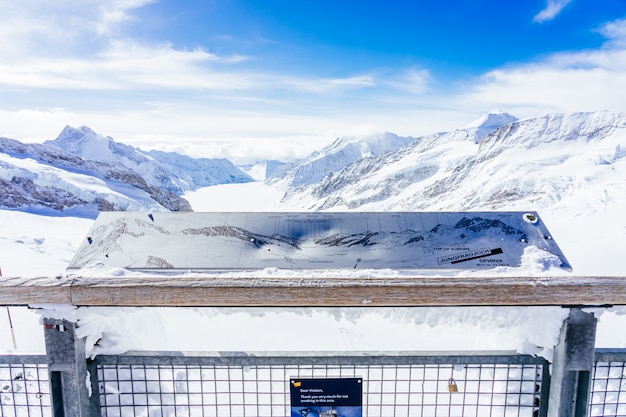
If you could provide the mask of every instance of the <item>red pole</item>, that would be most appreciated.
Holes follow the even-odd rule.
[[[10,329],[12,337],[13,346],[14,350],[17,350],[16,338],[15,335],[9,307],[7,305],[6,310],[7,308],[7,314],[9,322]]]

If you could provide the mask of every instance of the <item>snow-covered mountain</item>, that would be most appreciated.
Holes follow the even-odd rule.
[[[191,210],[190,204],[181,196],[187,191],[212,185],[254,181],[251,177],[225,159],[196,159],[180,154],[155,151],[146,152],[96,133],[88,127],[73,128],[66,126],[57,138],[40,144],[25,144],[12,139],[0,138],[0,208],[95,218],[100,210]]]
[[[291,186],[282,200],[281,206],[299,210],[474,210],[539,208],[557,204],[578,192],[583,186],[588,189],[590,204],[601,204],[624,195],[625,185],[622,177],[616,176],[616,164],[621,162],[626,144],[626,115],[605,112],[546,115],[542,117],[517,121],[500,126],[478,141],[475,133],[481,129],[478,125],[448,133],[417,138],[414,142],[395,151],[371,157],[361,158],[317,181],[302,181]]]
[[[56,139],[44,142],[47,145],[54,146],[85,159],[97,161],[103,161],[127,168],[143,177],[152,186],[180,195],[185,191],[193,190],[201,187],[221,184],[247,182],[252,181],[252,178],[225,159],[195,159],[181,154],[157,151],[146,151],[121,143],[97,133],[85,126],[78,128],[66,126]]]
[[[495,110],[484,115],[462,129],[474,135],[476,142],[478,143],[486,136],[500,127],[514,122],[518,120],[517,118],[505,112]]]
[[[13,139],[0,138],[0,208],[56,215],[64,215],[95,218],[99,211],[118,210],[191,210],[189,203],[174,193],[151,185],[142,177],[129,169],[107,162],[87,160],[73,154],[52,146],[43,144],[24,144]]]
[[[366,135],[337,138],[333,143],[327,146],[320,151],[312,153],[283,177],[272,176],[269,180],[286,180],[290,186],[297,186],[316,183],[325,177],[340,170],[351,163],[365,158],[378,156],[386,152],[392,151],[412,143],[416,139],[409,137],[401,137],[388,132]]]
[[[246,168],[257,177],[286,190],[282,199],[273,206],[277,210],[453,210],[534,209],[563,204],[584,186],[589,194],[589,204],[608,204],[623,195],[626,186],[615,171],[625,155],[626,115],[607,112],[556,114],[522,120],[501,112],[486,115],[462,129],[415,138],[398,136],[390,133],[341,138],[292,167],[276,161],[267,161]],[[252,181],[251,176],[224,160],[193,159],[185,156],[155,151],[145,152],[97,134],[85,127],[78,129],[66,127],[56,140],[41,144],[26,145],[9,139],[0,141],[0,179],[3,192],[0,204],[7,208],[39,207],[58,210],[71,207],[92,207],[92,214],[97,210],[129,210],[157,206],[171,210],[187,210],[190,206],[179,197],[184,190],[192,190],[209,185]]]
[[[282,178],[294,167],[294,163],[278,161],[279,160],[263,160],[256,163],[238,167],[257,181],[263,181],[270,180],[273,178]]]
[[[286,175],[268,177],[269,181],[282,180],[292,187],[298,187],[318,183],[328,176],[336,176],[341,170],[354,163],[365,160],[371,161],[383,158],[383,154],[394,152],[414,144],[417,139],[412,137],[402,137],[388,132],[357,136],[350,136],[338,138],[331,144],[319,151],[313,153],[298,164]],[[460,138],[478,143],[487,135],[504,125],[518,120],[513,116],[505,112],[495,111],[484,115],[464,128],[450,133],[442,133],[434,134],[426,138],[420,138],[421,141],[438,141],[441,136]]]
[[[253,178],[226,159],[191,158],[191,157],[173,152],[167,152],[152,150],[144,153],[155,160],[157,164],[164,168],[172,180],[184,191],[194,190],[198,188],[222,184],[243,183],[254,181]]]

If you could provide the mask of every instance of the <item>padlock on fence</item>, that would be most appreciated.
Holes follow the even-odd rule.
[[[458,391],[458,387],[455,380],[452,378],[451,377],[448,381],[448,388],[450,393],[457,393]]]

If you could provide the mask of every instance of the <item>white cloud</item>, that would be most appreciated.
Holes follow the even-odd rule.
[[[572,0],[547,0],[546,8],[542,10],[534,17],[533,21],[535,22],[542,23],[554,19]]]
[[[626,19],[620,19],[608,23],[599,29],[599,32],[609,40],[611,45],[621,47],[626,47]]]
[[[623,92],[626,88],[626,50],[606,48],[599,50],[555,55],[543,61],[492,71],[486,74],[460,98],[467,106],[471,103],[478,106],[497,106],[511,112],[516,108],[522,115],[539,115],[543,113],[599,110],[624,111]]]
[[[20,140],[26,142],[37,142],[49,139],[53,139],[67,125],[78,125],[83,124],[80,117],[75,113],[66,109],[58,108],[53,108],[49,109],[20,109],[15,111],[9,110],[0,110],[0,136]]]
[[[0,7],[5,6],[8,11],[0,16],[0,39],[3,45],[0,57],[0,90],[33,89],[65,90],[66,94],[86,94],[79,90],[98,91],[130,91],[150,89],[155,95],[166,91],[168,95],[177,89],[181,95],[190,92],[248,92],[238,96],[230,96],[229,100],[279,103],[281,94],[297,101],[300,93],[336,97],[350,91],[375,89],[384,86],[416,93],[423,91],[425,84],[424,72],[409,70],[401,77],[385,74],[362,73],[331,78],[268,70],[260,71],[252,67],[256,58],[237,54],[218,55],[204,49],[178,49],[167,43],[142,43],[127,36],[123,33],[124,24],[135,19],[137,10],[155,0],[113,0],[105,2],[94,0],[61,0],[53,2],[37,0],[17,4],[11,0],[0,0]]]
[[[94,0],[33,0],[17,2],[12,0],[0,0],[0,42],[2,49],[0,60],[6,62],[43,57],[57,58],[62,56],[85,55],[96,52],[113,37],[122,35],[121,25],[130,20],[133,11],[153,2],[153,0],[109,0],[105,2]]]
[[[356,76],[344,78],[326,79],[320,81],[324,84],[331,86],[337,86],[360,87],[371,87],[375,85],[374,78],[370,75],[363,75],[361,76]]]
[[[34,105],[26,102],[26,97],[59,94],[59,103],[52,106],[67,106],[68,100],[76,101],[88,94],[118,94],[120,98],[125,91],[132,97],[141,97],[144,103],[123,98],[121,105],[131,109],[144,105],[146,101],[159,100],[164,96],[191,102],[203,94],[209,95],[209,102],[218,99],[217,94],[222,94],[224,101],[231,103],[263,103],[293,109],[292,103],[312,103],[316,96],[337,100],[357,91],[368,91],[373,94],[379,89],[395,89],[413,94],[424,90],[425,73],[413,70],[408,71],[400,77],[382,73],[363,73],[332,78],[303,75],[291,72],[265,70],[260,71],[253,67],[255,58],[238,54],[218,55],[204,49],[177,49],[166,43],[141,43],[124,35],[124,23],[133,20],[137,10],[153,0],[113,0],[104,3],[94,0],[62,0],[52,3],[42,0],[17,4],[9,0],[0,0],[0,6],[7,6],[8,12],[0,15],[0,40],[5,40],[0,58],[0,92],[24,92],[19,99],[27,108]],[[97,107],[98,96],[93,96],[87,106]]]
[[[112,0],[105,2],[93,0],[62,0],[51,2],[44,0],[17,2],[10,0],[0,0],[0,43],[2,47],[0,57],[0,88],[14,89],[19,88],[89,90],[129,89],[150,87],[155,88],[241,89],[249,87],[258,81],[253,77],[209,68],[210,65],[235,65],[247,60],[244,56],[235,54],[219,56],[201,49],[178,50],[167,44],[141,44],[125,36],[122,27],[124,23],[133,20],[133,12],[154,0]]]
[[[96,9],[98,13],[98,18],[94,26],[100,35],[111,33],[114,28],[121,23],[132,20],[132,16],[129,12],[154,2],[156,0],[117,0],[113,1],[110,1],[103,4],[101,2]]]
[[[0,86],[64,89],[83,89],[94,90],[143,88],[147,86],[159,88],[212,89],[220,90],[250,88],[258,82],[252,75],[243,75],[210,69],[205,65],[219,63],[235,64],[246,59],[241,56],[220,57],[200,49],[188,51],[175,50],[169,45],[156,45],[148,46],[127,42],[113,41],[109,47],[91,57],[73,57],[41,58],[37,60],[24,59],[20,61],[0,63]]]
[[[432,81],[432,76],[428,70],[416,68],[411,68],[402,72],[398,75],[393,75],[387,78],[387,85],[392,88],[398,91],[402,91],[414,95],[421,95],[429,91],[429,86]]]

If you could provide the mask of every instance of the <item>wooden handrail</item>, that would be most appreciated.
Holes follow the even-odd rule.
[[[420,277],[342,278],[267,278],[195,276],[87,277],[76,276],[55,278],[0,278],[0,305],[28,305],[45,303],[87,306],[233,306],[247,307],[268,306],[288,307],[299,306],[362,306],[369,307],[396,306],[525,306],[555,305],[572,306],[626,305],[626,276],[480,277]]]

